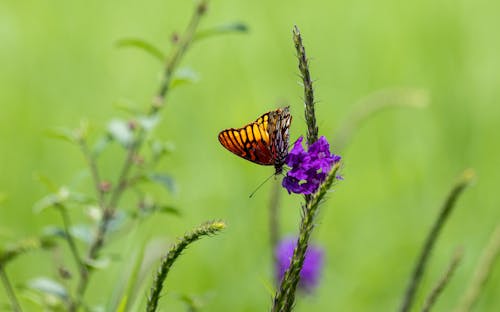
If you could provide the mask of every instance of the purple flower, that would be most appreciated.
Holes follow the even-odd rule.
[[[323,266],[323,250],[316,246],[310,244],[307,249],[302,269],[300,275],[299,288],[307,292],[310,292],[317,286]],[[275,250],[276,260],[276,269],[278,282],[280,282],[289,266],[293,255],[297,240],[296,238],[288,238],[281,241]]]
[[[286,158],[285,163],[292,168],[287,173],[282,182],[283,187],[287,189],[289,193],[306,194],[311,194],[317,191],[322,182],[325,180],[333,165],[340,161],[341,157],[330,153],[329,144],[325,137],[321,136],[317,141],[309,146],[307,153],[302,146],[303,137],[299,137]]]

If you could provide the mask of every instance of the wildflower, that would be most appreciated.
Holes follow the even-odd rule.
[[[333,165],[340,161],[341,157],[330,153],[329,144],[325,137],[321,136],[317,141],[309,146],[307,153],[302,146],[303,137],[299,137],[292,149],[287,156],[285,162],[290,168],[282,182],[283,187],[290,193],[305,194],[311,194],[317,191],[322,182],[325,180]]]
[[[299,288],[307,292],[310,292],[317,286],[323,266],[323,250],[319,247],[310,244],[306,252],[302,269],[300,275]],[[296,246],[297,238],[289,238],[281,241],[278,245],[275,251],[276,257],[276,269],[278,282],[282,280],[286,271],[290,265],[294,250]]]

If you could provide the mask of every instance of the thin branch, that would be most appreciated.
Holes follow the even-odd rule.
[[[201,0],[197,6],[188,26],[182,37],[180,37],[180,41],[167,60],[162,82],[153,103],[152,109],[150,113],[154,114],[163,106],[167,92],[168,92],[173,75],[182,58],[192,42],[196,33],[197,28],[201,18],[205,13],[207,9],[208,0]]]
[[[63,222],[63,226],[65,233],[65,238],[67,242],[70,249],[72,255],[80,271],[87,271],[86,267],[79,252],[74,239],[70,231],[71,229],[71,221],[68,213],[65,207],[59,206],[58,205],[58,209],[61,215]]]
[[[71,225],[71,221],[68,213],[65,208],[66,207],[57,207],[61,215],[63,221],[63,225],[65,233],[65,238],[68,243],[70,250],[75,261],[80,268],[80,269],[85,266],[84,265],[82,259],[80,255],[74,239],[73,238],[70,231]]]
[[[81,150],[88,165],[90,170],[98,202],[99,207],[103,210],[105,206],[104,192],[101,187],[101,180],[99,170],[96,162],[90,151],[86,141],[84,138],[79,140]]]
[[[289,267],[285,273],[278,290],[274,297],[273,302],[272,312],[287,312],[292,310],[295,299],[295,293],[300,277],[300,273],[305,259],[305,255],[307,250],[310,237],[315,224],[315,218],[317,214],[319,206],[326,194],[333,184],[337,177],[337,173],[341,164],[337,162],[334,166],[325,181],[321,186],[317,193],[310,197],[311,199],[305,203],[302,210],[303,214],[301,220],[299,237]]]
[[[491,271],[495,262],[500,255],[500,224],[496,226],[496,227],[489,240],[488,244],[485,248],[475,269],[474,273],[466,291],[462,297],[462,299],[455,311],[456,312],[467,312],[471,311],[486,283],[491,274]]]
[[[474,179],[475,175],[472,170],[469,169],[464,172],[459,180],[453,187],[446,199],[436,220],[428,235],[424,245],[421,251],[405,293],[399,312],[406,312],[410,311],[416,292],[424,273],[428,259],[441,230],[452,211],[458,198],[463,191]]]
[[[276,248],[280,239],[280,221],[279,215],[281,188],[281,184],[278,180],[273,181],[272,192],[270,197],[269,208],[269,223],[270,243],[272,259],[272,264],[275,268],[276,260]],[[276,271],[274,276],[278,276]]]
[[[87,253],[87,259],[92,260],[96,258],[104,243],[104,240],[110,223],[121,198],[128,185],[128,177],[131,169],[134,162],[134,158],[140,149],[145,139],[146,134],[144,129],[140,128],[136,136],[134,143],[129,147],[127,155],[120,172],[117,184],[111,195],[108,205],[103,206],[103,214]],[[207,0],[201,0],[196,7],[190,22],[179,43],[174,49],[171,56],[167,60],[164,75],[160,87],[149,112],[149,116],[155,115],[163,105],[166,96],[174,73],[181,60],[193,39],[200,20],[206,11],[207,7]],[[87,274],[81,275],[77,288],[76,306],[70,308],[70,312],[76,311],[81,304],[88,285],[89,275],[91,271],[87,271]]]
[[[68,213],[65,207],[61,206],[56,206],[61,215],[63,222],[63,226],[65,234],[65,239],[67,242],[70,249],[71,253],[78,268],[81,280],[84,280],[88,275],[88,268],[82,258],[79,252],[72,234],[71,233],[71,221]],[[69,306],[69,310],[72,311],[78,306],[78,302],[82,299],[79,296],[78,287],[77,289],[77,296],[75,300],[70,299],[68,304]]]
[[[439,296],[442,292],[451,279],[463,256],[463,250],[459,247],[455,252],[451,261],[446,271],[432,290],[426,299],[423,307],[421,312],[429,312],[433,306],[436,302]]]
[[[22,310],[11,283],[2,265],[0,265],[0,278],[5,288],[7,296],[9,299],[11,303],[12,309],[12,311],[17,312],[21,312]]]
[[[187,246],[204,236],[216,234],[225,228],[226,224],[222,221],[214,221],[212,222],[208,222],[199,226],[192,231],[186,234],[174,244],[163,258],[159,269],[158,270],[153,282],[147,304],[146,311],[151,312],[156,311],[161,293],[163,288],[163,284],[172,266],[178,257]]]

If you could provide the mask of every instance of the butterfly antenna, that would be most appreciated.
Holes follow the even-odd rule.
[[[270,179],[274,176],[277,175],[273,173],[273,174],[264,180],[261,184],[257,186],[253,192],[249,195],[249,198],[252,198],[257,191]]]

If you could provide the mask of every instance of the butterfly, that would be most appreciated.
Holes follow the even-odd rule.
[[[241,128],[231,128],[221,131],[218,136],[220,143],[229,151],[249,161],[262,165],[274,165],[276,174],[282,173],[285,159],[288,154],[289,136],[289,128],[291,123],[292,117],[289,111],[289,107],[283,107],[266,113],[261,116],[255,121],[248,124]]]

